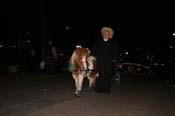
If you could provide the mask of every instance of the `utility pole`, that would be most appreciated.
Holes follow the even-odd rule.
[[[17,26],[18,30],[18,64],[21,65],[22,61],[22,48],[23,50],[22,45],[22,33],[20,28],[18,24]]]
[[[47,23],[45,9],[46,11],[44,1],[42,0],[40,0],[40,28],[41,34],[42,48],[44,48],[46,44],[46,43],[48,40],[48,27]]]

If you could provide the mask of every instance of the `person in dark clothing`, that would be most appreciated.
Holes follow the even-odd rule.
[[[102,37],[103,38],[97,41],[96,41],[92,47],[92,55],[96,57],[97,61],[97,70],[99,74],[99,76],[96,81],[95,91],[96,91],[100,93],[105,93],[109,94],[111,91],[111,78],[114,70],[113,67],[113,62],[115,59],[115,62],[119,62],[119,58],[118,47],[117,43],[111,40],[113,36],[113,30],[111,28],[107,27],[103,27],[101,31]]]
[[[55,73],[56,67],[57,58],[56,47],[54,46],[52,41],[50,40],[49,39],[47,46],[46,46],[44,50],[43,48],[43,55],[42,56],[44,57],[45,65],[45,69],[47,74],[52,75]]]

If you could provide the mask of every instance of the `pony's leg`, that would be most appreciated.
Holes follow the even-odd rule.
[[[92,77],[89,77],[88,75],[89,84],[88,91],[91,92],[92,91],[95,84],[95,82],[96,78]]]
[[[94,84],[94,78],[88,76],[89,84],[90,89]]]
[[[89,81],[89,87],[91,88],[95,85],[96,81],[96,78],[100,75],[98,73],[92,77],[91,77],[89,73],[87,76],[87,77]]]
[[[83,73],[82,73],[78,75],[77,82],[77,91],[76,95],[79,96],[80,96],[80,94],[82,90],[83,79],[84,79]]]
[[[78,77],[78,87],[77,85],[78,89],[77,87],[78,91],[80,91],[82,90],[82,86],[84,77],[83,74],[80,74]]]
[[[77,78],[74,74],[73,77],[73,78],[75,82],[75,86],[76,90],[75,89],[75,94],[77,94],[78,90],[78,76]]]

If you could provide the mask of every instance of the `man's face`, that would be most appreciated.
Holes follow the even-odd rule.
[[[105,31],[102,36],[104,37],[102,38],[109,39],[110,35],[109,31]]]

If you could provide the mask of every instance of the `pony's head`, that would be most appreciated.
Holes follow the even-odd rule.
[[[87,58],[90,54],[90,50],[88,48],[84,48],[83,47],[79,48],[76,48],[73,53],[69,61],[70,67],[71,67],[73,68],[69,70],[86,70],[87,68]]]

